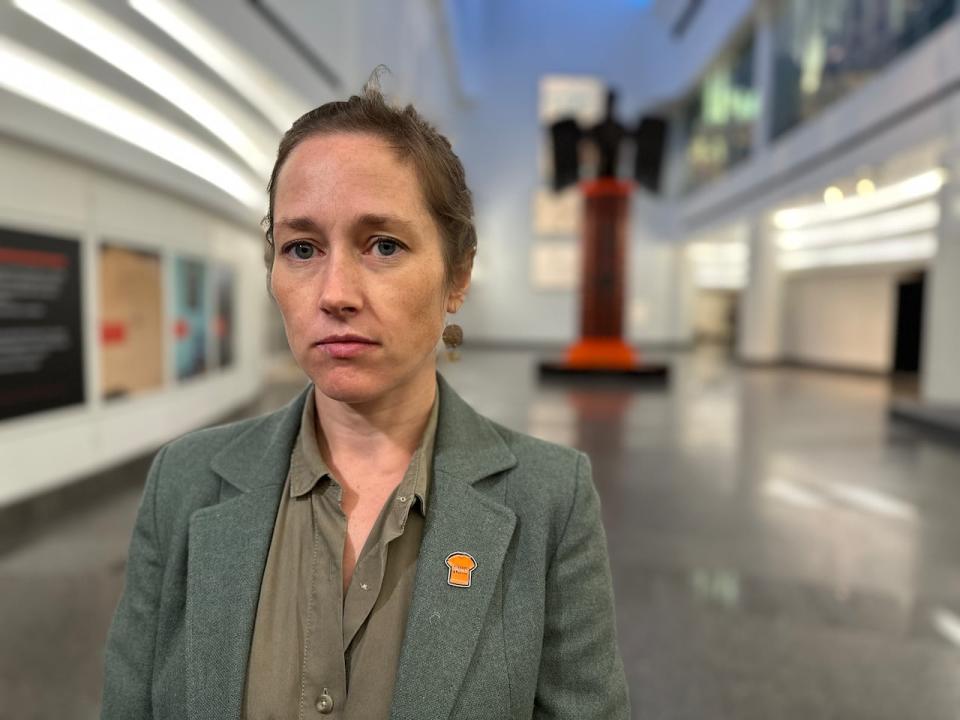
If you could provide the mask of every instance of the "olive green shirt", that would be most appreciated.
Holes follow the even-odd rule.
[[[247,672],[243,716],[247,720],[306,718],[333,718],[353,720],[386,720],[390,713],[398,662],[414,583],[429,491],[439,404],[436,397],[424,434],[398,487],[382,509],[359,556],[344,597],[342,564],[347,522],[341,507],[341,488],[320,455],[313,391],[308,394],[277,514],[260,593]]]

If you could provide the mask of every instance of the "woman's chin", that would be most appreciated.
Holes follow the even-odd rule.
[[[332,400],[350,404],[364,403],[375,401],[386,392],[387,388],[381,373],[366,371],[356,368],[333,368],[309,374],[317,391]]]

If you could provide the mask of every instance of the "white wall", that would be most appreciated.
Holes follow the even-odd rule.
[[[897,307],[897,275],[889,271],[803,273],[790,276],[785,285],[785,298],[783,324],[783,346],[786,359],[806,363],[849,369],[888,372],[892,369],[895,326]]]
[[[83,347],[87,399],[86,404],[0,421],[0,506],[37,494],[149,450],[174,437],[218,417],[252,399],[260,388],[266,300],[260,238],[255,226],[242,227],[161,192],[55,154],[0,136],[0,225],[78,238],[81,242],[83,317]],[[105,403],[100,398],[98,339],[97,247],[104,237],[116,242],[123,240],[161,253],[167,271],[174,255],[183,252],[232,266],[236,277],[236,356],[234,366],[179,384],[172,379],[172,348],[167,351],[167,388]]]

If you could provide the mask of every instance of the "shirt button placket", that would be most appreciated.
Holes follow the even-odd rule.
[[[315,705],[316,708],[319,713],[325,715],[331,713],[334,708],[334,701],[326,688],[324,688],[321,694],[317,699]]]

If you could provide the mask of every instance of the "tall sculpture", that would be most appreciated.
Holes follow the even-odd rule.
[[[581,129],[572,118],[564,118],[550,127],[554,142],[555,190],[578,181],[580,148],[584,142],[592,144],[598,155],[596,178],[580,183],[584,199],[581,281],[580,339],[569,347],[562,362],[540,364],[542,374],[621,374],[646,377],[666,377],[667,367],[642,362],[638,353],[623,340],[625,289],[624,275],[627,264],[629,201],[634,186],[632,182],[618,178],[620,152],[625,139],[634,136],[616,118],[616,93],[612,89],[607,94],[606,114],[603,120],[593,128]]]

